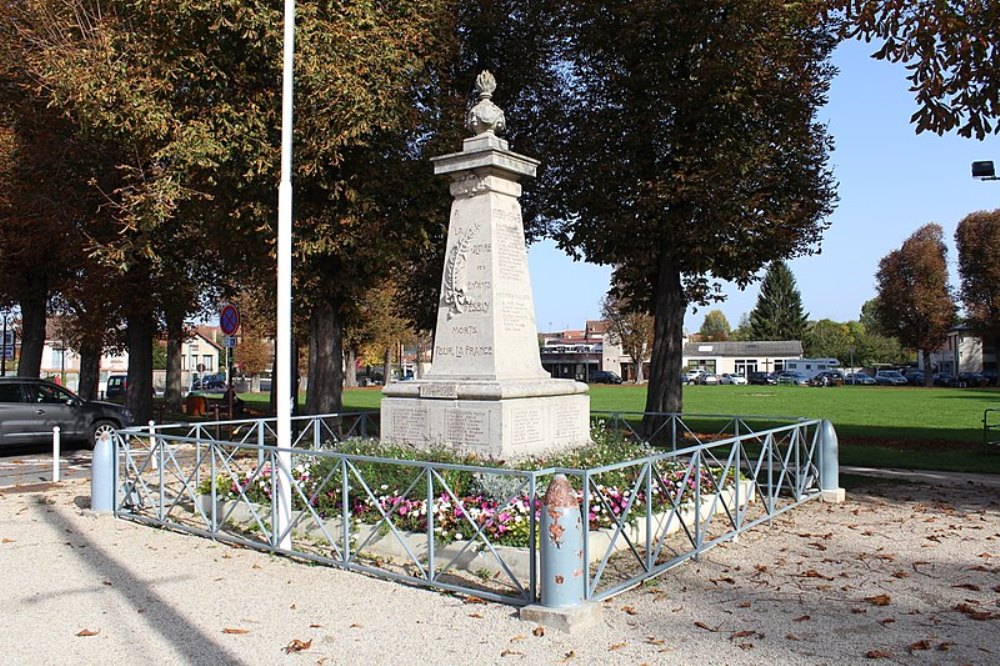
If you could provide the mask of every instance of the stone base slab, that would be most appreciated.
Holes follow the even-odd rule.
[[[472,453],[484,458],[514,460],[590,444],[590,400],[587,394],[575,394],[488,400],[405,397],[392,397],[387,394],[381,402],[381,439],[385,442],[406,444],[425,449],[446,447],[464,453]]]
[[[844,488],[835,488],[837,489],[826,490],[822,490],[820,498],[822,502],[835,503],[844,503],[846,500],[846,492]]]
[[[573,634],[598,625],[601,620],[601,604],[593,602],[585,602],[580,605],[566,608],[551,608],[536,604],[523,607],[519,610],[519,619],[540,624],[546,627]]]

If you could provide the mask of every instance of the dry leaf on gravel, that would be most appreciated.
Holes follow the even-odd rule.
[[[307,650],[311,647],[312,641],[311,639],[307,641],[302,641],[298,639],[292,639],[282,650],[287,654],[291,654]]]
[[[797,641],[801,641],[801,639],[796,636],[792,634],[786,634],[785,637],[788,640]]]
[[[533,631],[533,635],[537,637],[541,637],[545,635],[545,631],[544,627],[540,626],[536,626]]]
[[[964,583],[955,585],[951,586],[954,588],[964,589],[972,591],[981,591],[981,588],[977,585],[969,583]]]
[[[243,635],[249,633],[249,629],[239,628],[223,628],[222,633],[226,634],[235,635]]]
[[[738,608],[748,608],[752,605],[749,601],[743,601],[738,604],[737,605]]]
[[[794,622],[802,622],[807,621],[811,619],[811,615],[803,615],[793,619]]]
[[[524,653],[513,650],[508,648],[503,650],[500,654],[501,657],[512,656],[523,656]]]
[[[910,644],[908,648],[910,653],[929,650],[931,646],[929,640],[922,640]]]
[[[826,576],[813,569],[810,569],[798,574],[800,577],[807,578],[817,578],[830,581],[834,580],[834,577]]]
[[[476,619],[482,619],[483,616],[481,614],[473,612],[468,614],[468,617]]]
[[[892,658],[892,654],[890,653],[879,650],[870,650],[865,654],[866,658],[871,659],[887,659]]]
[[[633,607],[629,606],[624,606],[621,610],[627,614],[630,615],[637,615],[638,613]]]
[[[713,628],[704,623],[700,621],[696,621],[693,625],[704,630],[712,632],[719,632],[719,627]]]
[[[888,606],[892,598],[886,594],[875,595],[876,596],[865,597],[864,600],[876,606]]]
[[[757,636],[758,632],[754,630],[742,630],[732,633],[730,636],[730,640],[736,640],[734,639],[753,637]],[[760,636],[763,637],[763,635]]]
[[[627,646],[627,642],[620,642],[610,645],[608,649],[609,651],[613,651],[621,649]]]
[[[96,630],[83,629],[76,634],[76,636],[81,637],[90,637],[98,635],[100,633],[100,629]]]
[[[660,639],[653,636],[648,636],[645,641],[649,644],[659,646],[665,644],[666,641],[664,639]]]
[[[908,578],[910,574],[907,572],[900,570],[901,571],[897,571],[892,574],[893,577],[899,579],[903,579]]]
[[[951,647],[956,644],[953,642],[947,641],[939,644],[936,649],[943,652],[945,651],[949,651]]]
[[[561,660],[563,664],[564,663],[568,662],[576,656],[575,651],[570,651],[566,653],[565,652],[564,658]]]
[[[2,543],[14,543],[15,541],[14,539],[4,538],[2,539]]]
[[[987,611],[978,610],[967,603],[960,603],[953,607],[953,609],[964,614],[974,620],[981,621],[991,620],[1000,616]]]

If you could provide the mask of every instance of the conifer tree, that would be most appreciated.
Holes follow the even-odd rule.
[[[803,310],[800,293],[797,288],[794,276],[784,261],[775,261],[771,265],[763,281],[756,305],[750,314],[750,322],[752,337],[757,340],[802,340],[806,331],[808,316]]]

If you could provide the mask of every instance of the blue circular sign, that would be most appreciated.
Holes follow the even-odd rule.
[[[240,317],[237,308],[231,304],[227,304],[222,309],[220,316],[220,328],[225,335],[234,335],[239,328],[240,324]]]

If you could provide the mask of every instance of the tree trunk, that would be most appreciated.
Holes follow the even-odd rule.
[[[337,312],[331,303],[323,301],[314,307],[310,319],[309,360],[309,372],[307,382],[306,413],[312,415],[338,413],[342,410],[343,370],[343,329]]]
[[[150,306],[144,304],[136,306],[126,319],[126,338],[129,356],[127,378],[126,405],[131,412],[135,423],[144,425],[153,417],[152,403],[153,387],[152,383],[153,365],[153,337],[154,333],[153,314]]]
[[[19,299],[21,314],[21,343],[16,376],[23,377],[40,377],[42,356],[44,349],[46,333],[46,309],[48,297],[47,281],[43,275],[32,272],[26,276],[27,284]]]
[[[82,343],[80,350],[80,370],[78,392],[81,398],[85,400],[94,400],[98,399],[101,355],[102,350],[100,344]]]
[[[392,347],[387,347],[384,352],[383,369],[383,382],[386,386],[390,381],[392,377],[391,348]]]
[[[346,388],[353,388],[357,387],[357,374],[356,369],[357,351],[354,345],[351,345],[347,350],[345,369],[345,379],[344,384]]]
[[[933,372],[931,366],[931,352],[925,349],[921,352],[923,356],[924,374],[925,387],[933,387]]]
[[[182,317],[167,315],[167,354],[166,383],[164,397],[165,408],[167,411],[180,412],[182,400],[182,347],[184,334]]]
[[[683,410],[680,378],[683,349],[683,324],[686,302],[680,272],[671,265],[665,252],[660,255],[654,309],[654,337],[650,365],[650,374],[645,409],[647,413],[679,413]],[[661,417],[645,416],[643,423],[644,432],[650,436],[657,434],[660,426],[665,420]],[[656,436],[653,441],[663,441],[662,437]]]
[[[635,370],[634,381],[636,384],[640,384],[644,381],[643,362],[642,357],[641,355],[635,363]]]

